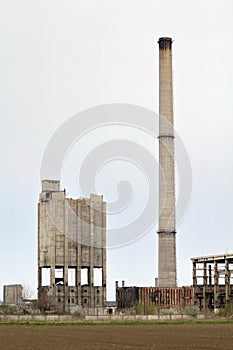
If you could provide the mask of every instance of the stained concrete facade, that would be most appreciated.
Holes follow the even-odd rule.
[[[3,299],[4,303],[9,304],[13,304],[18,305],[22,303],[23,302],[23,298],[22,294],[23,290],[23,286],[20,284],[15,284],[13,285],[4,285],[3,290]]]
[[[56,180],[44,180],[42,183],[42,191],[40,195],[38,206],[38,298],[40,307],[46,309],[52,309],[62,312],[71,312],[77,308],[104,308],[106,300],[106,204],[103,200],[103,196],[91,194],[89,198],[82,198],[78,199],[66,198],[66,192],[60,190],[60,182]],[[98,281],[95,277],[99,277]]]
[[[216,309],[220,308],[229,303],[233,303],[233,254],[228,254],[208,256],[198,257],[192,258],[193,272],[193,293],[194,305],[196,305],[201,309]]]
[[[159,212],[158,235],[158,287],[176,287],[177,282],[176,267],[176,229],[175,206],[175,184],[174,161],[174,143],[173,108],[173,91],[172,68],[172,38],[160,38],[158,42],[159,46],[159,138]]]

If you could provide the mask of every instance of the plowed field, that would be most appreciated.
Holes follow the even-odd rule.
[[[133,349],[184,350],[191,349],[195,350],[200,349],[212,349],[233,350],[233,324],[192,324],[136,325],[92,325],[60,325],[50,326],[11,326],[13,325],[0,326],[0,349],[33,350],[72,350],[76,349],[85,350],[100,350],[111,349],[116,350],[129,349]]]

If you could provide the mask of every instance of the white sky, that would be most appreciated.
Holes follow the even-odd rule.
[[[104,103],[121,102],[140,105],[158,111],[158,37],[171,36],[174,40],[173,51],[175,126],[187,149],[193,167],[193,195],[189,210],[181,225],[177,229],[178,285],[192,284],[190,257],[233,251],[233,165],[232,156],[233,140],[232,136],[233,128],[233,51],[232,47],[233,27],[232,20],[233,4],[231,0],[214,1],[206,0],[164,0],[159,2],[154,0],[71,0],[67,1],[55,0],[11,0],[0,3],[0,66],[1,116],[2,126],[0,130],[1,154],[1,207],[0,232],[1,236],[0,255],[0,300],[3,284],[24,282],[36,291],[37,283],[37,202],[40,189],[40,167],[44,149],[56,129],[71,116],[87,108]],[[140,240],[126,247],[108,251],[108,299],[114,299],[114,281],[124,279],[127,285],[153,285],[157,263],[157,233],[150,232]],[[64,186],[71,192],[72,184],[64,182]]]

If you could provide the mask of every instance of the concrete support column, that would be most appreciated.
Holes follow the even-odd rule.
[[[51,266],[50,271],[50,284],[51,286],[55,284],[55,266],[53,266],[55,265]]]
[[[37,232],[37,267],[38,267],[37,271],[38,286],[37,284],[38,290],[37,289],[38,296],[38,300],[40,300],[40,296],[41,290],[40,291],[42,284],[42,273],[40,263],[40,234],[39,236],[40,230],[40,219],[41,221],[40,212],[40,203],[38,203],[37,208],[37,227],[38,225]]]
[[[203,262],[203,305],[204,311],[207,307],[206,293],[207,283],[207,263],[205,262]]]
[[[102,229],[103,227],[102,234],[102,240],[103,244],[102,251],[102,267],[103,265],[102,272],[102,276],[103,298],[103,305],[106,298],[106,287],[107,283],[106,268],[106,203],[103,202],[102,207]]]
[[[68,244],[68,237],[67,232],[69,232],[69,228],[68,230],[69,224],[69,219],[68,210],[69,206],[65,205],[65,202],[63,205],[64,207],[63,212],[64,218],[63,222],[64,228],[63,227],[64,237],[64,261],[63,270],[64,290],[64,299],[65,311],[69,311],[70,303],[68,303],[68,298],[70,299],[68,284],[68,267],[69,263]]]
[[[218,279],[219,278],[218,265],[217,261],[215,259],[214,264],[214,307],[216,310],[219,306],[219,302],[218,298],[219,294]]]
[[[196,296],[197,290],[197,282],[196,267],[196,263],[197,262],[193,261],[193,297],[192,295],[193,299],[194,305],[197,305],[197,300]]]
[[[225,302],[228,303],[229,303],[230,299],[230,275],[229,266],[229,262],[226,258],[225,263]]]
[[[77,257],[76,255],[77,261],[76,277],[77,295],[77,303],[80,307],[82,304],[81,285],[81,243],[82,239],[81,222],[81,203],[79,200],[76,205],[77,205],[77,232],[78,230],[77,239]]]
[[[90,263],[89,276],[90,294],[91,292],[90,299],[90,307],[93,308],[95,307],[95,298],[94,291],[95,293],[94,284],[94,268],[93,264],[94,260],[94,247],[93,249],[94,241],[94,210],[93,206],[94,204],[90,202],[90,231],[91,229],[90,236]]]

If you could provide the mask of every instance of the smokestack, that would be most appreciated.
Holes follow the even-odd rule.
[[[159,212],[158,235],[158,281],[159,287],[176,287],[176,233],[175,210],[175,202],[174,159],[174,136],[173,113],[173,92],[172,69],[172,39],[164,37],[159,39],[158,43],[159,45],[159,137],[158,135],[159,143]]]

